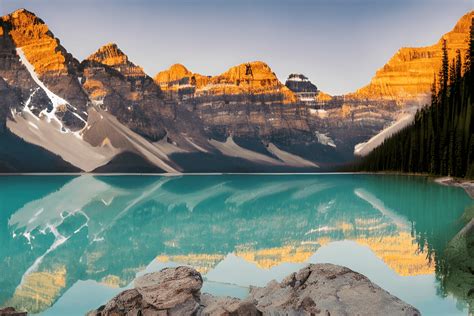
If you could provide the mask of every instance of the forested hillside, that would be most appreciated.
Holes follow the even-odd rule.
[[[357,164],[356,169],[360,171],[397,171],[402,172],[425,173],[436,175],[448,175],[458,177],[474,178],[474,126],[473,122],[474,84],[474,25],[471,24],[469,43],[469,49],[463,58],[458,50],[455,59],[449,60],[445,42],[443,46],[442,66],[439,73],[434,79],[432,90],[431,104],[418,111],[412,124],[391,137],[365,157]]]

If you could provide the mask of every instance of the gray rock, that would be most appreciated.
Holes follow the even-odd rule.
[[[134,289],[125,290],[110,300],[106,305],[88,313],[88,316],[119,316],[158,315],[168,316],[189,315],[196,314],[200,308],[200,290],[202,286],[202,278],[198,271],[191,268],[182,266],[175,268],[166,268],[158,272],[147,274],[136,279]]]
[[[156,315],[163,316],[186,315],[209,316],[240,316],[279,315],[406,315],[414,316],[421,314],[418,310],[390,294],[371,282],[368,278],[347,268],[330,264],[315,264],[304,268],[299,271],[288,276],[280,283],[273,281],[263,288],[252,287],[248,298],[244,300],[228,297],[216,297],[209,294],[199,294],[203,283],[201,275],[194,269],[187,267],[167,268],[155,273],[146,274],[135,281],[135,289],[126,290],[115,297],[103,306],[87,315],[92,316],[121,316]]]
[[[184,315],[191,314],[198,310],[200,303],[200,291],[203,281],[199,272],[189,267],[182,266],[175,268],[167,268],[162,270],[158,273],[150,273],[136,279],[134,284],[137,291],[143,296],[143,301],[159,310],[168,310],[168,315]]]
[[[257,316],[263,314],[257,309],[256,304],[257,302],[251,299],[241,300],[236,298],[228,297],[216,297],[212,295],[208,294],[203,294],[201,297],[201,304],[204,308],[198,313],[203,316]]]
[[[329,264],[312,264],[289,276],[280,283],[273,281],[263,288],[251,288],[250,297],[258,302],[256,307],[266,315],[310,315],[315,314],[332,315],[421,315],[417,309],[405,303],[371,282],[368,278],[345,267]]]

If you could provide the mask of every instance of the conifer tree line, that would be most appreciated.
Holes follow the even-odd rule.
[[[356,169],[360,171],[390,171],[416,173],[426,173],[436,175],[448,175],[458,177],[474,178],[474,32],[474,18],[471,24],[468,49],[463,64],[461,53],[457,50],[455,58],[449,61],[446,41],[443,42],[442,51],[442,64],[439,74],[435,77],[431,93],[431,104],[426,106],[417,112],[413,123],[386,140],[378,147],[356,164]]]

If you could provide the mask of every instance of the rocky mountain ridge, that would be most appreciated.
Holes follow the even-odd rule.
[[[438,74],[441,66],[442,48],[443,42],[446,41],[449,59],[451,61],[459,50],[463,59],[465,55],[468,47],[468,38],[470,29],[471,21],[474,16],[474,10],[465,14],[457,23],[451,31],[443,35],[437,43],[433,45],[425,47],[404,47],[398,50],[392,58],[381,68],[376,73],[368,85],[359,89],[353,93],[347,95],[348,98],[357,100],[370,99],[395,100],[401,105],[406,104],[423,104],[429,101],[431,87],[433,83],[434,76]]]
[[[280,96],[280,101],[286,104],[296,102],[296,97],[293,92],[280,82],[275,74],[267,64],[261,61],[255,61],[242,64],[232,67],[222,74],[215,76],[206,76],[189,71],[186,67],[180,64],[174,64],[168,69],[157,74],[154,78],[156,83],[165,91],[177,91],[195,97],[203,96],[228,95],[258,95],[271,94]]]
[[[80,63],[60,44],[43,21],[27,10],[22,9],[0,18],[0,88],[5,98],[0,101],[0,145],[9,146],[13,142],[28,152],[37,147],[50,155],[49,161],[56,161],[55,166],[69,165],[82,171],[121,172],[140,172],[144,169],[169,172],[286,171],[327,170],[352,159],[355,146],[368,140],[402,115],[396,100],[338,97],[331,97],[321,92],[303,75],[292,75],[284,86],[268,65],[260,61],[242,63],[217,76],[209,76],[193,73],[179,63],[151,78],[115,44],[111,43],[100,48]],[[8,170],[23,171],[22,167],[15,170],[15,155],[0,157],[0,166],[9,164]],[[38,166],[41,170],[64,171],[63,167],[53,168]],[[456,29],[457,39],[464,29],[464,21]]]

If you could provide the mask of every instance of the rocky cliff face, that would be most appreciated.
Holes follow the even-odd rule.
[[[431,46],[417,48],[407,47],[402,48],[380,69],[376,73],[369,84],[347,97],[361,100],[368,99],[397,100],[400,104],[409,103],[422,103],[429,99],[430,91],[435,74],[437,75],[440,69],[441,63],[443,41],[446,41],[450,61],[454,58],[457,50],[460,50],[462,56],[464,56],[467,49],[469,33],[472,18],[474,17],[474,11],[471,11],[462,17],[451,31],[447,33],[435,44]]]
[[[107,44],[80,63],[63,48],[44,22],[27,10],[19,10],[1,18],[0,23],[0,131],[11,133],[8,143],[23,141],[51,153],[54,162],[62,159],[68,163],[61,164],[87,171],[99,169],[120,171],[128,160],[142,161],[147,170],[180,171],[279,171],[330,168],[335,164],[353,159],[354,146],[366,141],[386,127],[398,117],[400,108],[394,105],[399,101],[410,100],[429,90],[434,70],[440,58],[440,43],[428,48],[416,49],[403,49],[379,72],[370,85],[351,95],[339,97],[332,97],[321,92],[303,75],[292,74],[283,86],[268,65],[260,61],[240,64],[217,76],[207,76],[191,72],[182,65],[177,64],[151,78],[114,44]],[[472,13],[468,13],[446,37],[451,56],[456,49],[465,50],[464,36]]]
[[[134,78],[147,77],[142,68],[129,61],[128,56],[123,53],[118,47],[115,43],[110,43],[103,46],[93,54],[87,58],[88,61],[97,62],[111,67],[118,71],[126,77],[129,78]]]
[[[301,74],[290,74],[290,75],[284,85],[290,89],[290,90],[296,94],[298,101],[303,103],[309,106],[316,106],[318,91],[317,87],[305,76]]]
[[[285,84],[290,90],[296,93],[311,92],[316,94],[318,91],[317,87],[305,76],[302,74],[290,74]]]
[[[215,96],[273,95],[278,101],[287,104],[297,101],[294,93],[281,83],[268,65],[260,61],[256,61],[238,65],[217,76],[210,77],[190,72],[187,68],[179,64],[172,65],[168,70],[158,73],[155,77],[155,82],[161,86],[164,90],[179,91],[191,97]]]
[[[52,101],[41,100],[41,109],[49,108],[49,113],[54,107],[54,113],[69,127],[74,129],[81,128],[87,118],[84,113],[87,109],[88,99],[77,79],[77,71],[79,63],[62,47],[44,22],[29,11],[21,9],[3,17],[0,22],[2,30],[2,63],[0,71],[1,76],[11,84],[17,85],[24,89],[41,88],[38,90],[44,90],[38,82],[45,84],[49,90],[46,94]],[[36,77],[32,81],[24,70],[35,73]],[[60,95],[62,98],[55,98],[54,95]],[[43,91],[39,91],[44,100]],[[17,61],[19,54],[21,64]],[[32,94],[30,93],[26,95],[26,99]]]
[[[150,141],[155,142],[165,138],[172,139],[176,144],[180,143],[185,149],[187,145],[182,138],[182,134],[187,134],[200,138],[202,134],[202,129],[197,118],[187,109],[179,106],[172,100],[166,100],[160,87],[147,75],[143,72],[142,68],[129,61],[128,57],[114,44],[107,44],[82,62],[83,72],[83,87],[88,93],[97,108],[107,111],[132,130],[145,137]],[[92,134],[87,131],[84,133],[89,136]],[[94,144],[102,142],[100,138]],[[101,138],[107,138],[106,133]],[[93,139],[98,139],[96,134]]]

